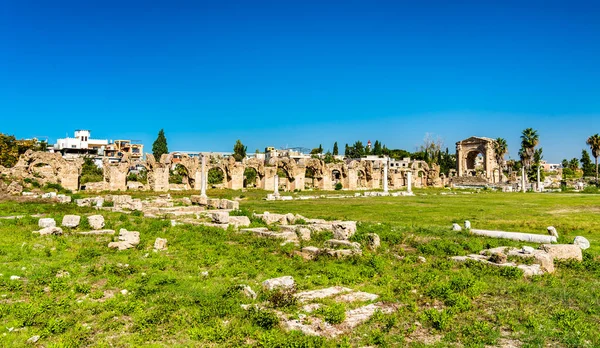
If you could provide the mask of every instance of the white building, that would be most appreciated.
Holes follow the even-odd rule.
[[[109,141],[105,139],[90,139],[90,130],[76,130],[73,138],[70,137],[58,139],[56,145],[54,145],[54,152],[61,152],[64,154],[70,153],[75,154],[102,154],[105,148],[109,143]]]

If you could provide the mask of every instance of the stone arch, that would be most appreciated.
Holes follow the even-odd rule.
[[[257,176],[255,186],[256,184],[256,188],[265,189],[265,179],[266,175],[265,166],[265,162],[261,160],[255,158],[251,158],[244,162],[244,173],[248,170],[254,170]],[[243,186],[245,187],[247,186],[245,182],[246,180],[246,175],[244,174],[244,182]]]
[[[460,176],[471,176],[476,171],[475,164],[475,160],[480,153],[483,161],[483,176],[490,182],[493,178],[493,171],[497,166],[493,149],[494,139],[482,137],[471,137],[456,143],[457,175]]]
[[[228,177],[226,168],[223,166],[217,165],[213,165],[208,167],[206,172],[207,178],[207,185],[209,186],[213,186],[226,188],[227,184],[230,180],[230,178]],[[221,182],[212,182],[210,181],[215,179],[213,175],[211,179],[211,173],[220,173],[221,176],[222,174],[222,178]]]

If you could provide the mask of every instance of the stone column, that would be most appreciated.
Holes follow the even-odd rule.
[[[538,192],[541,192],[540,171],[540,167],[538,164],[537,173],[537,186],[536,188]]]
[[[206,192],[207,183],[205,182],[207,181],[206,170],[205,156],[206,155],[202,154],[201,173],[201,197],[207,197]]]
[[[409,171],[406,173],[407,177],[407,192],[410,193],[412,192],[412,173],[413,172]]]
[[[279,196],[279,187],[278,189],[279,183],[279,177],[276,171],[274,178],[274,194],[275,196]]]
[[[526,192],[525,183],[525,170],[523,166],[521,169],[521,179],[522,189],[521,187],[522,192]]]
[[[388,165],[389,159],[390,158],[386,157],[384,162],[383,181],[383,192],[387,194],[388,192]]]

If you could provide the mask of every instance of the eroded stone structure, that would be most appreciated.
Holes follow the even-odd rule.
[[[483,137],[478,137],[474,136],[456,143],[457,176],[462,177],[478,177],[486,179],[489,182],[493,182],[498,165],[495,158],[493,145],[494,143],[494,139]],[[480,154],[482,158],[481,168],[477,168],[477,159]]]
[[[75,191],[79,189],[79,179],[83,162],[82,159],[65,160],[60,153],[37,152],[29,150],[21,156],[15,166],[11,168],[5,168],[0,165],[0,174],[21,179],[29,179],[34,180],[43,185],[49,183],[59,184],[69,190]]]
[[[302,190],[309,188],[324,190],[333,190],[339,183],[345,190],[367,190],[384,188],[399,189],[407,186],[411,176],[413,187],[443,186],[446,178],[439,176],[439,167],[422,161],[412,161],[409,166],[388,168],[385,176],[385,159],[371,160],[364,159],[333,163],[326,163],[319,158],[297,159],[286,157],[274,157],[266,161],[253,158],[238,162],[232,157],[209,156],[205,154],[200,157],[191,157],[184,155],[174,164],[171,155],[164,155],[158,160],[148,153],[146,161],[134,160],[126,154],[119,163],[103,162],[103,182],[87,183],[86,190],[103,191],[126,191],[130,189],[139,189],[164,192],[175,184],[169,184],[170,171],[176,169],[182,176],[182,183],[175,186],[180,189],[201,190],[203,181],[212,169],[222,172],[223,182],[218,186],[235,190],[250,186],[274,192],[276,184],[280,191]],[[35,178],[41,177],[48,182],[56,182],[71,190],[79,190],[79,177],[81,173],[82,160],[67,161],[58,154],[38,152],[26,152],[14,168],[4,168],[2,173],[21,178]],[[147,183],[127,182],[131,171],[144,167],[147,175]],[[255,171],[255,182],[245,183],[244,173],[249,170]],[[387,186],[382,183],[383,178],[387,178]]]

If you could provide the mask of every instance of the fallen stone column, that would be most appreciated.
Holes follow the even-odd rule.
[[[556,243],[557,239],[555,236],[525,233],[514,232],[496,231],[487,230],[471,229],[470,232],[476,235],[489,237],[506,239],[536,243]]]

